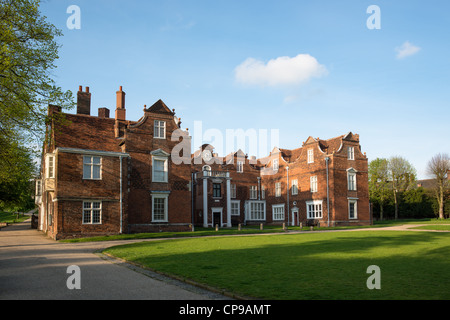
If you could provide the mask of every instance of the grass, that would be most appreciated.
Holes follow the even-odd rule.
[[[450,275],[448,271],[450,264],[450,233],[386,231],[361,231],[354,232],[306,233],[296,234],[275,234],[264,236],[253,235],[238,237],[209,237],[185,239],[158,240],[114,247],[105,250],[104,252],[158,271],[184,278],[240,295],[264,299],[281,299],[285,300],[342,299],[361,300],[384,299],[402,300],[423,299],[450,299]],[[381,290],[369,290],[365,284],[369,276],[366,269],[371,265],[378,265],[381,270]]]
[[[15,213],[4,212],[0,212],[0,222],[4,223],[5,222],[9,223],[9,224],[13,223],[22,222],[30,218],[29,216],[21,214],[20,213],[19,218],[17,218],[17,214]]]
[[[220,229],[216,232],[214,228],[204,228],[196,227],[194,232],[169,232],[149,233],[123,234],[100,236],[62,240],[59,241],[63,242],[87,242],[102,241],[152,239],[162,238],[191,237],[207,236],[228,235],[258,234],[261,233],[285,233],[281,226],[269,226],[265,225],[263,230],[260,230],[259,225],[248,225],[250,226],[245,226],[239,231],[237,227]],[[402,220],[391,220],[375,221],[373,226],[354,226],[326,227],[314,228],[314,230],[336,230],[357,229],[392,226],[396,225],[421,223],[422,224],[450,224],[450,219],[445,220],[433,219],[422,219],[418,220],[406,219]],[[300,227],[288,227],[288,231],[300,231]],[[303,227],[301,231],[310,231],[310,227]]]

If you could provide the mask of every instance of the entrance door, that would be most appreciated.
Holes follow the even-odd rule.
[[[299,226],[299,215],[298,208],[293,208],[292,211],[292,226]]]
[[[220,227],[222,227],[222,208],[212,208],[212,215],[213,220],[212,222],[214,228],[216,225],[216,224]]]

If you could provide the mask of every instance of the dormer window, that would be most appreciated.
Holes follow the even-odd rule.
[[[348,160],[354,160],[354,147],[349,147],[347,148],[348,154]]]
[[[154,123],[154,138],[163,139],[167,138],[166,137],[166,123],[165,121],[155,120]]]
[[[307,163],[313,163],[314,161],[314,154],[313,149],[308,149],[307,154]]]
[[[242,173],[243,171],[243,164],[245,164],[241,161],[237,161],[237,172],[238,172]]]
[[[278,171],[279,167],[279,163],[278,159],[274,159],[273,162],[273,169],[274,171]]]

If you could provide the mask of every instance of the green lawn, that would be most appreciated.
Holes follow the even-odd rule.
[[[11,223],[21,222],[26,220],[31,217],[26,215],[20,214],[18,219],[17,217],[17,214],[15,213],[4,212],[0,212],[0,222],[4,222]]]
[[[275,234],[266,236],[212,237],[181,239],[159,240],[109,248],[104,252],[159,271],[189,279],[240,295],[268,299],[364,299],[450,299],[450,233],[383,231],[352,231],[344,232],[286,234]],[[365,284],[370,274],[365,273],[370,265],[378,265],[381,270],[381,290],[369,290]]]

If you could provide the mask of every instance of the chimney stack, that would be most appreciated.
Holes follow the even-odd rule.
[[[89,93],[89,87],[86,87],[86,91],[84,92],[82,91],[82,87],[80,84],[79,89],[79,90],[77,94],[77,114],[81,114],[90,115],[91,101],[91,93]]]
[[[101,118],[109,118],[110,116],[110,110],[108,108],[102,107],[103,108],[98,108],[98,117]]]
[[[122,91],[122,86],[120,86],[119,91],[116,92],[116,104],[115,119],[118,120],[126,120],[125,100],[125,93],[126,92]]]

